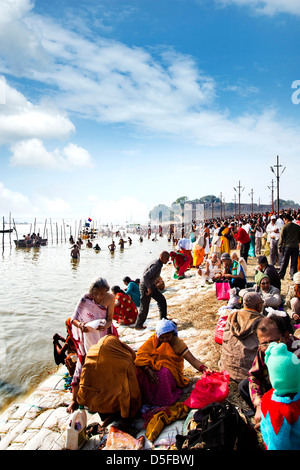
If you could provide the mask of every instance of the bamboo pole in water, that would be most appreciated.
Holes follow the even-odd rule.
[[[16,234],[17,242],[18,240],[18,234],[15,223],[14,219],[13,218],[13,222]]]
[[[51,236],[51,240],[53,244],[53,235],[52,226],[52,222],[50,218],[50,222]]]
[[[4,253],[4,236],[5,224],[4,215],[3,218],[3,232],[2,243],[3,247],[2,254]]]
[[[47,223],[47,219],[45,219],[45,222],[43,234],[43,238],[45,238],[46,228]]]
[[[10,211],[9,218],[9,229],[11,230],[11,213]],[[9,233],[10,245],[10,249],[12,248],[11,233],[11,231]]]

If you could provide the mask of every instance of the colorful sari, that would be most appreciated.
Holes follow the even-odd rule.
[[[255,240],[256,242],[255,235],[255,231],[253,232],[251,228],[249,233],[250,239],[250,246],[248,254],[249,257],[255,257]]]
[[[191,258],[185,255],[184,253],[171,251],[170,256],[173,262],[173,264],[176,270],[173,276],[176,279],[181,279],[183,278],[186,271],[190,266],[191,262]]]
[[[228,234],[229,236],[230,230],[227,226],[226,228],[222,230],[221,237],[221,253],[226,253],[230,254],[230,243],[228,237],[227,239]]]
[[[73,377],[72,385],[78,385],[83,364],[87,353],[90,347],[98,342],[101,338],[110,333],[110,329],[99,330],[90,329],[90,332],[84,333],[72,324],[71,332],[73,341],[74,341],[76,347],[78,358],[76,368]],[[75,319],[81,322],[87,323],[99,319],[107,319],[107,307],[96,304],[90,294],[85,294],[80,301],[75,312],[71,318],[71,321]]]
[[[115,304],[113,317],[118,323],[126,325],[130,325],[135,323],[138,313],[137,307],[129,295],[121,293],[117,293],[115,297]]]

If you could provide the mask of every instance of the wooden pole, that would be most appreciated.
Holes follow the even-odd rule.
[[[5,224],[5,220],[3,215],[3,233],[2,242],[3,248],[2,255],[4,252],[4,236]]]

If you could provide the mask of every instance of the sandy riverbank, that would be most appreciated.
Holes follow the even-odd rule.
[[[66,411],[66,407],[69,403],[71,398],[70,391],[64,389],[65,384],[64,375],[66,371],[65,367],[61,367],[26,397],[21,400],[11,403],[8,407],[0,416],[0,450],[55,450],[64,449],[66,434],[66,429],[70,418]],[[188,345],[193,354],[211,369],[216,369],[222,348],[214,340],[219,308],[227,303],[216,300],[215,285],[202,287],[195,269],[189,270],[183,280],[173,280],[174,267],[169,264],[163,268],[162,275],[166,285],[165,294],[168,306],[168,317],[177,320],[179,335]],[[150,312],[146,323],[147,327],[145,331],[137,331],[129,327],[118,327],[120,339],[128,344],[135,350],[153,333],[158,316],[156,303],[152,302]],[[190,378],[190,385],[185,392],[188,397],[195,382],[200,378],[201,374],[194,370],[189,364],[185,362],[185,375]],[[240,407],[247,408],[238,396],[236,384],[230,382],[230,391],[228,400]],[[85,445],[83,450],[98,449],[101,438],[95,435]],[[256,260],[250,258],[248,262],[248,280],[253,280],[253,274]],[[88,414],[88,422],[101,422],[98,415]],[[282,295],[286,295],[290,281],[284,281],[282,287]],[[137,426],[141,428],[143,423],[139,422]],[[179,433],[183,423],[182,421],[178,429]],[[163,448],[169,448],[167,442]]]

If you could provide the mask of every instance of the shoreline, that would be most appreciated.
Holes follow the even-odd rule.
[[[66,366],[60,366],[34,389],[23,397],[18,398],[11,402],[0,415],[0,450],[63,450],[65,445],[66,430],[71,416],[65,412],[71,398],[71,392],[65,389],[65,383],[64,376],[67,371]],[[191,268],[184,279],[178,280],[173,278],[174,268],[169,262],[163,269],[161,274],[165,284],[164,294],[166,298],[168,307],[168,318],[177,322],[179,336],[186,342],[192,353],[211,369],[218,370],[218,362],[222,346],[213,341],[218,317],[218,309],[227,302],[216,300],[215,288],[214,284],[202,287],[195,268]],[[159,317],[156,303],[152,300],[145,330],[137,331],[130,327],[118,325],[119,338],[135,350],[155,331],[155,325]],[[191,367],[185,360],[184,374],[190,379],[190,384],[184,392],[187,394],[182,401],[190,394],[193,386],[202,374]],[[238,395],[236,384],[230,380],[228,401],[239,407],[248,408]],[[95,450],[99,448],[102,437],[95,435],[87,441],[82,450]],[[256,258],[248,258],[247,280],[253,280],[253,275]],[[92,414],[88,412],[88,423],[101,422],[98,414]],[[283,298],[287,293],[290,282],[284,279],[282,289]],[[162,448],[154,445],[155,449]],[[141,429],[143,423],[139,422]]]

